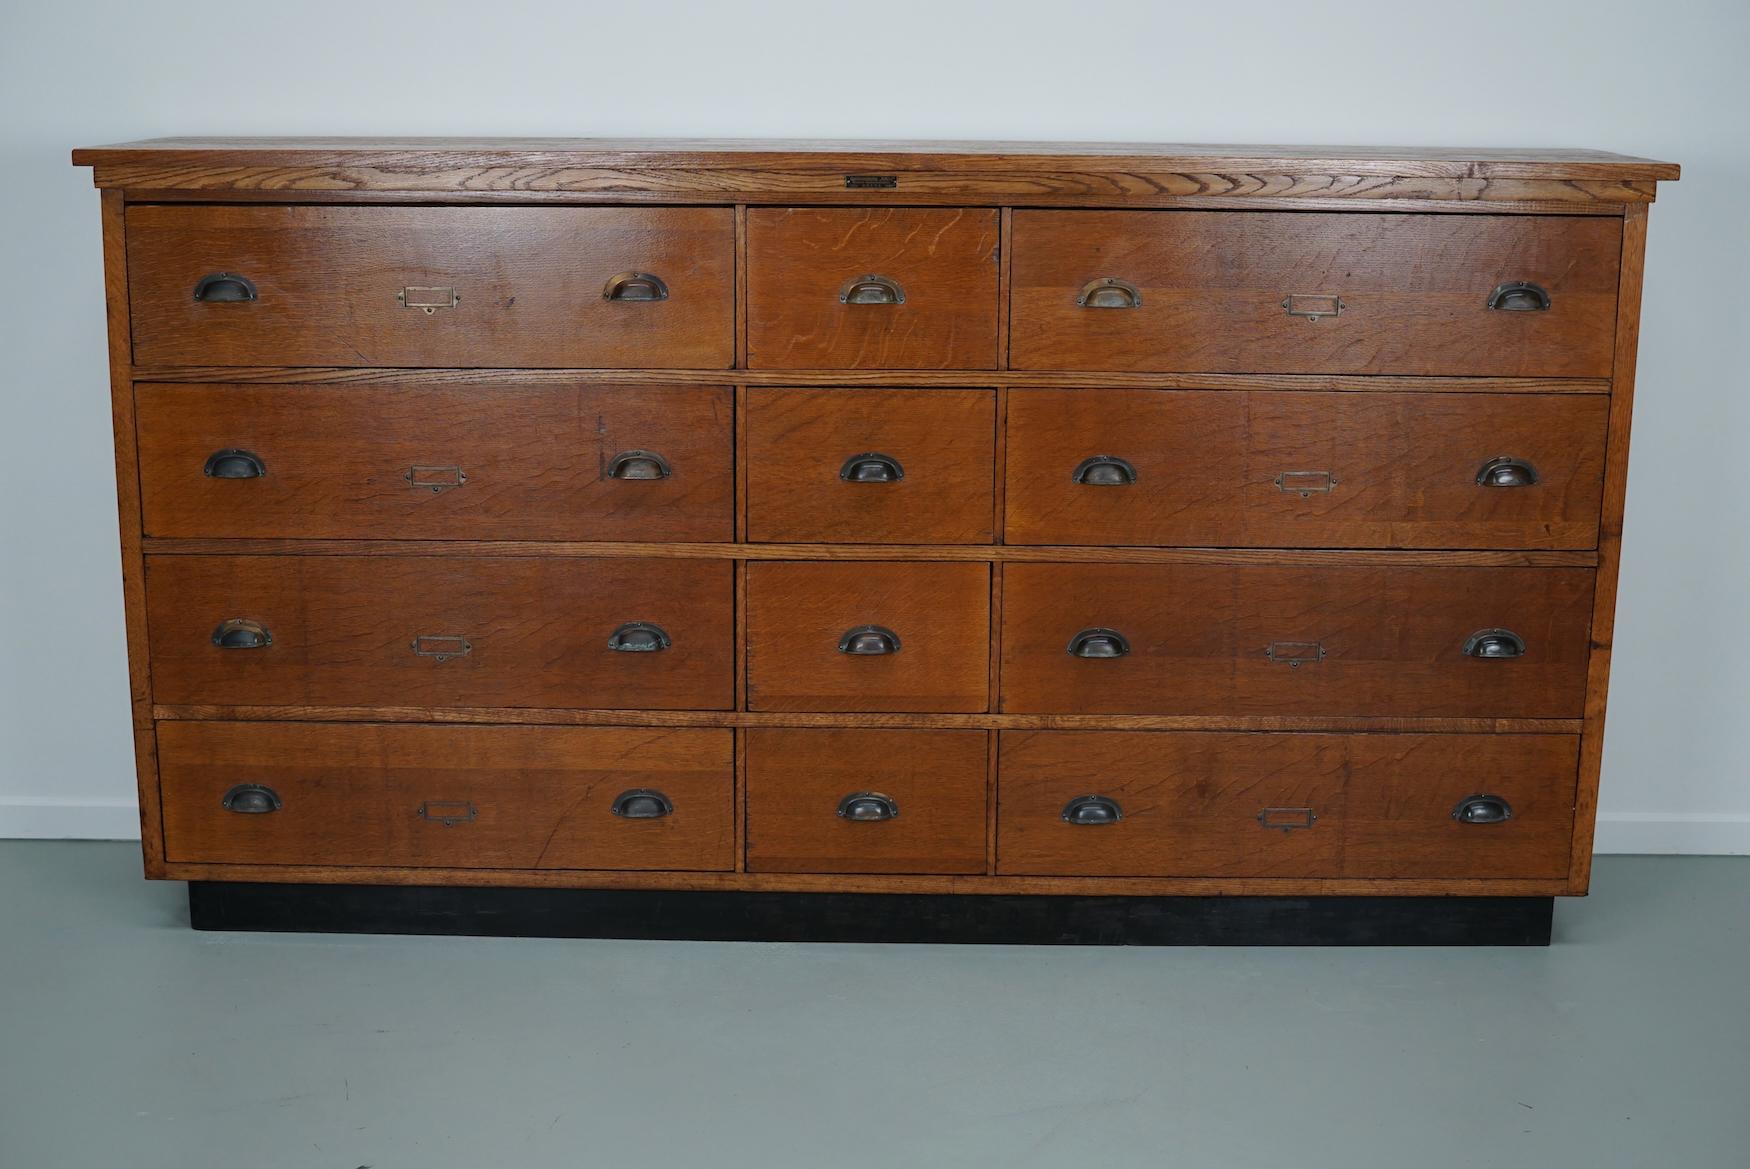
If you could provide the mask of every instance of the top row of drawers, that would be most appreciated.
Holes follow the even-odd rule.
[[[1012,215],[1008,367],[1025,370],[1597,377],[1611,373],[1621,222],[1604,217],[1300,212],[1018,210]],[[735,365],[736,234],[733,208],[264,206],[138,205],[127,212],[127,251],[135,362],[140,365],[725,369]],[[757,208],[746,211],[746,365],[753,369],[989,369],[999,367],[1001,216],[996,209]]]

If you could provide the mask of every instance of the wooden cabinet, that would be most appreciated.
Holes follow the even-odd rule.
[[[1609,668],[1647,210],[1672,165],[1588,151],[1352,151],[1061,145],[168,140],[76,152],[102,188],[123,572],[147,874],[196,882],[489,885],[754,893],[1547,897],[1587,890]]]

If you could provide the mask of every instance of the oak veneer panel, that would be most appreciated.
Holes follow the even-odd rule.
[[[159,537],[220,537],[706,541],[733,539],[732,390],[726,387],[579,385],[465,387],[411,384],[370,387],[140,384],[136,392],[146,533]],[[202,471],[209,454],[239,447],[259,456],[267,473],[252,479],[211,478]],[[661,479],[619,479],[607,474],[617,454],[648,451],[664,458],[673,472]]]
[[[748,538],[752,541],[922,544],[989,543],[993,537],[992,495],[994,487],[995,393],[985,390],[755,389],[746,392]],[[842,473],[850,459],[873,452],[897,461],[900,478],[888,482],[848,481]]]
[[[1307,212],[1078,211],[1019,210],[1014,214],[1011,363],[1018,369],[1597,377],[1611,373],[1622,220],[1609,217],[1396,215]],[[1545,312],[1490,311],[1486,302],[1498,284],[1533,281],[1548,291],[1553,306]],[[1111,276],[1138,286],[1141,302],[1136,308],[1087,308],[1076,303],[1084,284]],[[1341,315],[1312,320],[1288,315],[1283,302],[1290,296],[1342,299]]]
[[[748,366],[753,369],[992,369],[996,364],[999,214],[995,209],[839,208],[758,208],[747,211]],[[839,301],[843,287],[868,274],[895,280],[903,292],[903,304],[846,304]]]
[[[1569,718],[1581,714],[1584,700],[1594,573],[1588,569],[1367,568],[1338,566],[1073,565],[1008,563],[1004,567],[1001,710],[1008,713]],[[1465,656],[1462,646],[1478,630],[1508,628],[1525,640],[1526,653],[1520,658],[1485,660]],[[1127,656],[1089,659],[1068,653],[1071,638],[1086,628],[1115,629],[1130,642]],[[1325,655],[1295,666],[1266,654],[1274,644],[1280,657]]]
[[[747,628],[748,710],[755,711],[979,713],[989,708],[990,568],[985,563],[807,562],[759,562],[747,564]],[[848,630],[870,624],[898,635],[899,651],[883,655],[854,655],[839,651],[840,640]]]
[[[433,207],[141,205],[126,213],[135,364],[387,366],[462,366],[729,368],[734,360],[734,217],[731,208]],[[257,286],[258,300],[230,303],[196,302],[192,291],[205,275],[222,272],[244,275]],[[668,298],[648,301],[606,300],[603,292],[610,279],[627,270],[655,274],[667,284]],[[431,312],[401,306],[396,294],[407,287],[453,289],[457,304]]]
[[[732,866],[732,731],[524,727],[440,727],[193,722],[166,724],[161,731],[167,848],[175,861],[256,864],[395,865],[497,869],[729,870]],[[630,819],[612,814],[614,798],[629,789],[655,789],[671,800],[673,813],[657,819]],[[249,815],[225,810],[221,799],[239,781],[269,786],[283,802],[277,812]]]
[[[1567,872],[1579,740],[1566,735],[1254,734],[1005,731],[999,737],[998,874],[1011,875],[1291,878],[1554,878]],[[1068,801],[1090,793],[1113,799],[1123,812],[1116,823],[1077,826],[1061,818]],[[1504,798],[1513,818],[1494,824],[1461,823],[1451,815],[1461,801],[1478,793]],[[1286,829],[1259,822],[1265,812],[1272,823],[1303,825]]]
[[[733,565],[727,561],[385,557],[150,556],[147,563],[147,596],[154,655],[154,697],[158,702],[280,706],[327,702],[365,706],[442,705],[463,699],[507,707],[725,709],[733,707]],[[222,621],[240,618],[259,622],[273,635],[270,647],[227,650],[213,645],[214,630]],[[616,652],[608,639],[621,624],[655,622],[673,643],[659,652]],[[466,639],[468,652],[441,660],[428,652],[457,647],[453,641],[425,643],[426,657],[413,650],[419,638]]]
[[[747,869],[752,872],[933,873],[984,873],[986,866],[986,792],[988,736],[984,731],[845,729],[755,729],[747,732]],[[854,822],[836,814],[842,799],[859,792],[877,792],[894,800],[900,813],[889,821]]]
[[[1076,389],[1009,391],[1007,433],[1006,540],[1009,544],[1290,547],[1584,549],[1596,545],[1609,400],[1589,395],[1291,393]],[[1102,454],[1122,458],[1135,468],[1135,481],[1118,487],[1073,482],[1072,472],[1085,458]],[[1530,463],[1538,477],[1534,486],[1506,488],[1478,485],[1482,465],[1504,454]]]

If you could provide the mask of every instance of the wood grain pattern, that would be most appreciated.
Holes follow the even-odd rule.
[[[1242,568],[1182,565],[1010,565],[1004,575],[1001,708],[1008,713],[1387,715],[1414,717],[1573,717],[1582,713],[1592,594],[1592,572],[1580,569]],[[1473,632],[1506,628],[1524,638],[1526,653],[1516,659],[1482,660],[1465,656],[1462,648]],[[1079,630],[1116,629],[1131,645],[1127,656],[1093,659],[1074,656],[1066,648]],[[1296,666],[1279,659],[1312,656]]]
[[[734,223],[731,209],[141,206],[128,210],[128,241],[135,352],[140,363],[193,363],[222,365],[632,367],[728,368],[734,361]],[[204,275],[237,273],[255,282],[259,299],[238,304],[194,301],[192,291]],[[627,270],[655,274],[667,284],[668,299],[638,302],[604,299],[608,280]],[[399,304],[397,294],[407,286],[452,290],[459,302],[429,313]]]
[[[1004,732],[1001,737],[998,826],[1000,874],[1096,876],[1447,878],[1554,878],[1567,872],[1578,743],[1572,736],[1451,737],[1414,735],[1284,735]],[[1099,826],[1067,823],[1061,815],[1070,799],[1093,793],[1117,802],[1123,819]],[[1462,800],[1482,793],[1508,800],[1513,818],[1497,824],[1459,823],[1451,813]]]
[[[1008,401],[1006,541],[1010,544],[1083,545],[1238,545],[1264,547],[1478,548],[1590,548],[1596,543],[1608,400],[1591,396],[1242,393],[1092,389],[1011,391]],[[1073,481],[1071,473],[1085,458],[1104,454],[1123,458],[1136,470],[1133,484],[1095,487]],[[1503,454],[1529,462],[1539,478],[1534,487],[1504,488],[1478,485],[1480,467]]]
[[[727,563],[626,560],[355,557],[287,558],[234,556],[150,558],[147,569],[155,699],[162,703],[292,705],[320,702],[362,706],[470,701],[485,705],[727,709],[733,706],[732,566]],[[274,642],[263,649],[219,649],[211,639],[218,623],[235,617],[257,621],[271,633]],[[660,652],[615,652],[608,639],[620,625],[635,621],[656,623],[673,642]],[[455,641],[413,649],[416,638],[465,639],[470,649],[444,660],[432,655]]]
[[[753,389],[748,391],[747,440],[748,539],[758,542],[941,543],[989,543],[992,539],[994,392],[981,390]],[[891,482],[848,482],[841,473],[851,458],[875,452],[896,460],[903,477]]]
[[[916,730],[844,729],[761,729],[748,731],[748,872],[921,873],[984,873],[986,865],[986,795],[987,733],[961,730]],[[836,814],[842,799],[858,792],[877,792],[896,801],[898,817],[881,822],[854,822]]]
[[[1612,219],[1310,213],[1020,211],[1015,216],[1011,362],[1019,368],[1314,373],[1600,377],[1610,372],[1621,223]],[[1531,280],[1548,291],[1553,305],[1548,312],[1491,312],[1486,301],[1498,284]],[[1097,309],[1077,305],[1078,291],[1091,280],[1123,278],[1141,290],[1139,308]],[[1283,302],[1290,296],[1341,298],[1341,314],[1314,320],[1288,315]]]
[[[141,479],[147,532],[162,537],[394,538],[660,541],[733,539],[732,392],[728,387],[500,386],[487,389],[412,384],[377,386],[141,385],[137,392]],[[267,474],[246,481],[208,477],[202,469],[210,453],[245,448],[263,460]],[[621,479],[608,474],[617,455],[654,452],[672,469],[665,479]]]
[[[785,208],[748,211],[748,365],[755,369],[838,367],[850,369],[992,369],[996,364],[999,216],[996,210],[971,208],[950,210]],[[872,274],[892,279],[903,290],[903,304],[841,304],[840,295],[847,283]]]
[[[988,710],[989,567],[981,564],[779,562],[748,565],[747,647],[749,709],[759,711],[976,712]],[[868,625],[882,626],[899,637],[899,651],[872,657],[840,652],[841,637],[850,629]]]
[[[732,866],[732,737],[730,731],[531,727],[439,727],[246,723],[173,723],[163,727],[167,848],[175,861],[267,864],[392,865],[506,869],[729,870]],[[247,815],[225,810],[221,797],[240,781],[269,786],[283,803],[274,813]],[[616,796],[638,788],[659,791],[672,803],[673,813],[656,819],[629,819],[611,813]]]

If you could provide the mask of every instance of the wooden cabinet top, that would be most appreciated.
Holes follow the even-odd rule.
[[[1527,202],[1627,204],[1652,201],[1657,183],[1679,178],[1676,164],[1594,150],[1566,149],[1198,145],[1119,143],[502,138],[163,138],[74,150],[73,164],[93,167],[96,185],[146,191],[252,192],[255,197],[374,191],[519,195],[574,194],[614,198],[772,202],[808,199],[954,202],[972,200],[1018,204],[1122,203],[1240,198]]]

